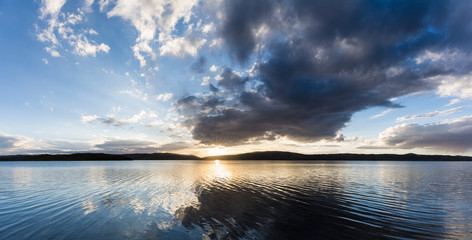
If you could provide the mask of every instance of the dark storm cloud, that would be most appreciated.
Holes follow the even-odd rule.
[[[243,76],[228,68],[223,69],[218,85],[222,90],[210,92],[222,102],[210,113],[201,108],[207,97],[193,97],[191,102],[182,101],[178,106],[192,106],[189,120],[194,138],[206,144],[215,143],[229,145],[236,144],[270,135],[286,136],[299,141],[313,141],[323,139],[332,139],[350,120],[354,113],[373,106],[401,107],[388,99],[411,93],[434,89],[437,85],[428,78],[444,74],[460,75],[469,73],[472,60],[470,43],[472,28],[470,11],[472,3],[468,1],[354,1],[349,0],[327,1],[300,0],[288,1],[257,1],[243,0],[227,2],[220,32],[231,52],[243,66],[253,65],[248,59],[259,59],[250,77]],[[466,55],[466,63],[452,64],[445,61],[417,61],[427,51],[441,54],[445,51],[457,51]]]
[[[225,40],[227,45],[234,50],[237,60],[242,63],[250,56],[256,44],[253,29],[263,23],[270,19],[271,14],[273,14],[273,10],[274,4],[278,1],[272,0],[259,0],[257,1],[247,0],[241,1],[225,1],[226,17],[221,30],[221,33]]]
[[[240,88],[244,87],[245,82],[248,81],[248,78],[244,78],[240,76],[227,67],[224,67],[221,74],[220,75],[221,79],[218,82],[218,86],[219,86],[231,91],[239,90]]]
[[[418,147],[425,148],[444,149],[454,151],[465,151],[472,148],[472,117],[463,117],[465,118],[456,119],[451,121],[441,122],[433,124],[421,125],[415,123],[398,125],[388,129],[380,134],[380,140],[388,146],[393,147],[409,149]]]

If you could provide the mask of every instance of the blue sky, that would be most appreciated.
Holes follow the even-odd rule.
[[[472,154],[472,48],[469,43],[472,35],[472,22],[467,10],[472,9],[469,1],[360,1],[355,4],[341,0],[335,5],[322,1],[236,1],[204,0],[148,1],[105,0],[93,1],[39,0],[30,2],[1,1],[0,9],[0,155],[75,152],[170,152],[209,155],[265,150],[282,150],[306,153],[379,153]]]

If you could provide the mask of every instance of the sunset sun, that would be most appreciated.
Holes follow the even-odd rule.
[[[207,150],[208,156],[216,156],[223,155],[227,154],[227,149],[222,146],[216,146],[218,147],[208,148]]]

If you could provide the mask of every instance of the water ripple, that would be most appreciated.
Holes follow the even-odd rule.
[[[0,163],[0,239],[346,239],[472,239],[472,163],[434,163],[332,162],[297,162],[179,161],[135,162],[58,162],[39,165],[35,163]]]

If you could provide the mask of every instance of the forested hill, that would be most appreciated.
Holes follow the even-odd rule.
[[[194,155],[186,155],[170,153],[124,154],[85,153],[65,154],[20,155],[6,156],[0,156],[0,161],[111,161],[134,160],[321,160],[328,161],[332,160],[355,161],[374,161],[378,160],[385,161],[472,161],[472,157],[468,156],[434,155],[429,155],[405,154],[403,155],[393,154],[317,154],[309,155],[289,152],[271,151],[265,152],[255,152],[233,155],[211,156],[201,158]]]

